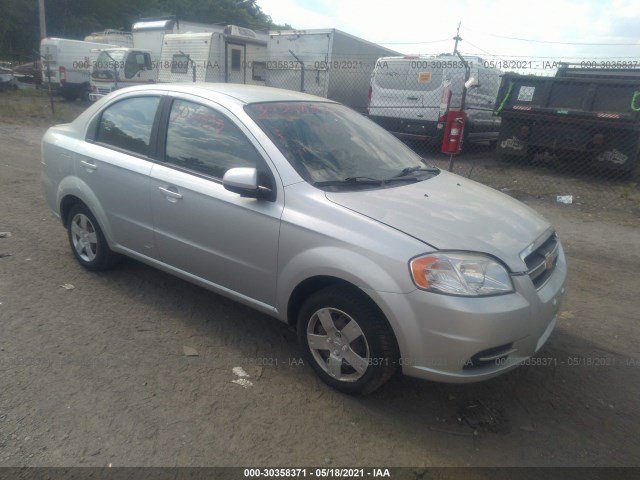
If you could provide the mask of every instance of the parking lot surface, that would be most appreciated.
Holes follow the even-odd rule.
[[[113,271],[98,274],[85,271],[72,257],[62,225],[48,212],[40,189],[40,140],[45,128],[0,124],[0,465],[9,466],[463,466],[640,466],[640,322],[640,233],[638,217],[595,216],[579,207],[532,199],[527,202],[555,224],[564,244],[569,262],[568,291],[557,328],[547,345],[526,365],[499,378],[479,384],[449,385],[398,377],[370,397],[348,397],[325,387],[302,360],[295,336],[284,324],[188,283],[131,260]]]

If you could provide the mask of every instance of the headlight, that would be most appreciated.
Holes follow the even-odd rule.
[[[456,253],[435,253],[417,257],[410,261],[410,269],[414,282],[419,288],[436,292],[454,295],[469,296],[484,296],[508,293],[514,291],[510,276],[505,268],[490,257],[478,254]]]

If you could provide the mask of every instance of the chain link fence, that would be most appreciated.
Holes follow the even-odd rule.
[[[356,56],[331,62],[292,62],[278,66],[277,62],[267,62],[267,85],[311,93],[345,103],[396,135],[432,163],[520,198],[536,198],[564,204],[583,206],[594,211],[615,211],[638,219],[640,215],[640,193],[638,186],[640,139],[640,69],[626,68],[593,69],[561,64],[555,75],[538,76],[503,72],[481,57],[431,56],[384,58],[373,61]],[[463,111],[466,115],[461,153],[453,156],[441,153],[447,116],[449,111]]]
[[[635,219],[640,218],[639,160],[640,140],[640,66],[618,65],[591,69],[588,61],[580,65],[563,65],[552,75],[539,76],[502,72],[494,62],[477,57],[446,55],[431,56],[379,57],[375,50],[353,54],[328,55],[302,49],[292,54],[285,50],[280,56],[272,54],[247,60],[247,78],[253,83],[309,93],[341,102],[360,112],[400,138],[431,163],[523,199],[535,198],[587,208],[597,212],[616,212]],[[447,115],[451,111],[462,111],[466,114],[461,153],[453,156],[441,153]],[[261,73],[256,77],[252,62],[257,62]]]

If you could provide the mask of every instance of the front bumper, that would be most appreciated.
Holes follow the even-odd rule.
[[[489,379],[514,368],[535,354],[545,343],[556,325],[561,302],[564,295],[567,270],[564,253],[561,247],[555,269],[544,285],[536,289],[528,275],[512,275],[515,293],[490,297],[476,298],[451,296],[416,290],[408,294],[398,294],[383,292],[375,292],[378,301],[390,322],[398,340],[401,355],[399,363],[405,375],[431,380],[454,383],[465,383]]]

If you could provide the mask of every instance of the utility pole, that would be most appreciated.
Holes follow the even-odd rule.
[[[46,30],[45,9],[44,0],[38,0],[39,10],[40,37],[42,39],[46,38]]]
[[[455,42],[453,51],[453,55],[457,55],[457,50],[458,42],[462,40],[462,39],[459,35],[460,28],[461,24],[461,22],[460,20],[457,29],[456,36],[452,38],[456,41]]]
[[[460,105],[460,111],[464,112],[467,90],[466,82],[470,79],[470,68],[468,63],[463,57],[460,53],[457,48],[459,41],[463,41],[459,34],[460,30],[461,20],[458,25],[456,35],[453,39],[455,40],[453,55],[459,57],[461,61],[465,68],[465,75],[464,84],[461,96]],[[453,172],[454,162],[454,156],[453,154],[450,155],[448,171]]]

